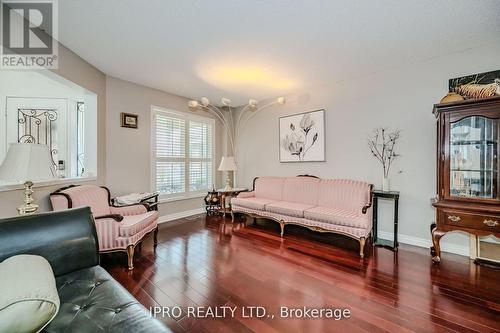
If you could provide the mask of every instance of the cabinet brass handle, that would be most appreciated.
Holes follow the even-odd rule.
[[[448,215],[448,219],[452,221],[453,222],[458,222],[462,219],[458,216],[452,215]]]
[[[483,222],[484,224],[488,226],[493,227],[497,226],[499,223],[498,221],[485,219]]]

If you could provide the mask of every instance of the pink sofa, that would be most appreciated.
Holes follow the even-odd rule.
[[[110,193],[107,188],[94,185],[84,185],[78,186],[72,185],[61,189],[50,194],[50,199],[52,204],[53,210],[60,210],[85,206],[89,206],[94,216],[99,245],[99,252],[102,253],[122,251],[127,252],[128,258],[128,269],[133,270],[133,261],[135,246],[142,241],[146,234],[154,231],[154,244],[157,244],[158,211],[148,211],[144,204],[140,204],[118,207],[111,206]]]
[[[243,213],[255,217],[262,217],[274,220],[280,223],[281,229],[281,236],[283,237],[285,225],[292,224],[303,226],[315,231],[337,233],[346,235],[360,241],[360,256],[364,257],[364,246],[366,238],[370,235],[372,228],[372,185],[362,181],[331,179],[321,179],[310,176],[299,176],[297,177],[259,177],[254,180],[254,190],[250,192],[243,192],[231,201],[232,211]]]

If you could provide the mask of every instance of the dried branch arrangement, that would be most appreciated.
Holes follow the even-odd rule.
[[[396,130],[392,132],[388,132],[387,128],[380,127],[373,130],[373,134],[368,138],[368,147],[373,155],[382,165],[384,178],[388,178],[391,165],[396,158],[400,156],[400,154],[397,154],[394,150],[398,139],[400,138],[400,130]]]

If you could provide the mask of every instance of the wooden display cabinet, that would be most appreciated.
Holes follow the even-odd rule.
[[[440,262],[440,240],[445,233],[453,231],[461,231],[478,236],[500,235],[500,196],[498,155],[500,138],[500,96],[482,99],[439,104],[434,106],[434,113],[437,119],[437,196],[433,205],[436,209],[436,223],[431,226],[433,246],[431,250],[432,260],[436,263]]]

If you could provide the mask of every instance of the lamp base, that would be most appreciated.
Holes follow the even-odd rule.
[[[33,203],[34,199],[33,201],[32,195],[34,192],[32,189],[33,183],[30,181],[26,181],[24,184],[25,188],[24,195],[25,195],[24,202],[25,203],[18,207],[17,206],[17,210],[20,215],[26,215],[33,214],[38,210],[39,206],[39,205]]]
[[[227,191],[231,191],[232,189],[231,182],[231,178],[230,180],[229,173],[226,178],[226,184],[224,190]]]
[[[34,204],[24,204],[20,206],[16,208],[18,209],[17,210],[19,215],[26,215],[33,214],[38,210],[39,206],[40,205]]]

